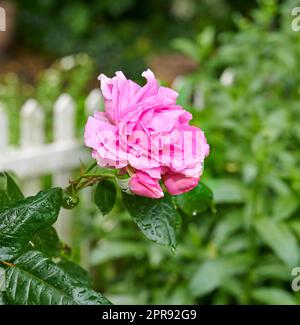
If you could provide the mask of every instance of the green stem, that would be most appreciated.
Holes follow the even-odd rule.
[[[84,171],[80,173],[82,174],[76,179],[70,181],[70,185],[63,191],[74,196],[81,190],[89,186],[91,186],[100,182],[105,178],[113,178],[116,176],[113,174],[102,174],[88,173],[91,171],[97,166],[96,162],[89,167]]]
[[[87,173],[97,166],[97,162],[95,162],[86,170],[86,174]]]
[[[0,261],[0,263],[3,263],[1,264],[11,267],[15,266],[14,265],[14,264],[4,261]]]
[[[116,176],[113,174],[101,174],[103,175],[95,174],[84,174],[80,176],[83,178],[97,177],[101,176],[102,177],[109,178],[113,178]]]

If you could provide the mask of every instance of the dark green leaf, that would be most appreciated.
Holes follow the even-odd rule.
[[[132,241],[132,242],[124,240],[120,241],[113,240],[115,241],[102,241],[92,250],[91,255],[91,265],[97,265],[102,264],[112,260],[123,258],[139,258],[145,255],[145,247],[141,244]]]
[[[0,174],[0,191],[6,191],[7,189],[7,177],[6,173],[2,172]]]
[[[294,235],[291,231],[288,226],[282,223],[277,223],[272,220],[267,218],[256,220],[255,227],[261,238],[275,253],[278,257],[290,267],[298,266],[299,257],[298,246],[297,241]]]
[[[172,199],[167,193],[162,199],[152,199],[134,195],[123,193],[123,201],[125,206],[133,218],[134,221],[147,238],[157,243],[171,246],[174,248],[176,245],[176,234],[181,224],[181,218],[172,201]]]
[[[186,193],[179,195],[175,196],[175,201],[179,208],[185,213],[189,215],[196,215],[201,213],[207,210],[212,205],[213,195],[212,191],[203,183],[201,182],[192,190]]]
[[[299,206],[299,201],[296,196],[291,195],[288,195],[284,196],[280,196],[275,200],[273,208],[273,212],[272,214],[274,219],[279,220],[281,220],[286,219],[290,217],[295,213]]]
[[[71,191],[64,191],[63,194],[63,200],[62,207],[65,209],[70,209],[70,210],[74,208],[78,205],[79,201],[79,198],[76,193],[72,193]]]
[[[0,209],[1,209],[11,204],[19,201],[23,199],[24,198],[22,193],[14,180],[10,174],[6,172],[2,172],[1,174],[0,172]]]
[[[221,286],[220,284],[220,289],[236,299],[240,304],[244,304],[246,300],[246,293],[245,282],[241,280],[236,277],[231,277],[233,278],[226,278],[226,280],[222,281]]]
[[[249,248],[250,244],[249,238],[243,235],[245,234],[241,234],[230,238],[220,247],[220,252],[222,252],[222,254],[232,254],[243,251],[247,250]]]
[[[42,253],[37,251],[29,251],[14,261],[14,266],[8,267],[6,273],[6,289],[5,296],[10,304],[16,304],[29,305],[33,304],[48,305],[67,305],[82,304],[84,305],[91,304],[95,305],[110,304],[110,302],[100,294],[90,289],[83,286],[81,282],[71,276]]]
[[[251,292],[251,296],[258,302],[262,304],[275,305],[296,305],[297,303],[296,299],[289,293],[282,289],[278,288],[267,287],[263,288],[264,287],[256,289],[255,289]]]
[[[0,305],[5,305],[6,303],[4,293],[5,288],[6,290],[6,277],[4,265],[0,262]]]
[[[0,307],[2,305],[6,305],[7,303],[5,299],[5,297],[4,292],[1,292],[0,290]]]
[[[212,180],[207,180],[208,185],[211,189],[214,194],[214,198],[215,202],[219,204],[228,203],[232,204],[235,203],[242,203],[245,201],[246,195],[246,191],[242,183],[233,179],[210,179]]]
[[[109,213],[112,209],[115,203],[116,197],[116,189],[113,183],[112,182],[107,180],[104,180],[98,184],[97,185],[95,191],[94,199],[95,203],[103,215],[105,215]]]
[[[236,255],[225,257],[221,257],[217,259],[205,261],[196,271],[192,277],[189,284],[190,292],[193,297],[200,297],[205,295],[211,292],[221,286],[223,282],[228,277],[241,274],[247,272],[252,262],[252,258],[248,255],[244,255]]]
[[[4,260],[8,261],[22,253],[28,246],[28,242],[32,239],[34,235],[53,224],[57,219],[62,201],[62,190],[59,188],[54,188],[37,194],[36,196],[27,198],[17,203],[15,206],[6,208],[0,212],[0,260]]]
[[[53,227],[46,228],[48,229],[43,230],[34,236],[30,243],[35,250],[38,250],[42,252],[48,256],[51,257],[59,256],[61,252],[61,244],[56,231]]]
[[[227,214],[223,216],[222,216],[221,220],[219,220],[216,226],[213,231],[212,236],[212,240],[217,247],[221,249],[223,249],[225,244],[227,243],[228,239],[232,239],[234,234],[242,225],[243,220],[240,212],[238,211],[229,211],[231,212]]]
[[[209,293],[217,288],[221,285],[224,273],[222,261],[218,260],[211,260],[213,261],[208,261],[202,264],[191,279],[190,286],[191,295],[194,297],[199,297]]]
[[[256,266],[252,273],[253,280],[256,281],[263,281],[272,279],[285,281],[289,281],[291,278],[291,270],[285,264],[281,263],[276,263],[272,263],[264,264]]]
[[[78,265],[64,258],[60,258],[62,259],[56,264],[61,268],[72,277],[72,278],[80,283],[85,287],[91,288],[91,280],[89,275],[87,271]]]
[[[296,220],[294,220],[288,224],[290,225],[290,226],[293,231],[299,240],[300,238],[300,221]]]

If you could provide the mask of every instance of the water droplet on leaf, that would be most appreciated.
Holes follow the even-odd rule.
[[[72,194],[67,191],[63,193],[63,205],[62,203],[63,208],[68,209],[72,209],[78,205],[79,201],[79,199],[77,195],[76,194]]]

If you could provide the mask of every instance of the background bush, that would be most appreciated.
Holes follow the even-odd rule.
[[[300,37],[290,29],[291,20],[290,11],[295,2],[290,2],[278,7],[274,1],[264,1],[259,10],[254,11],[250,18],[235,17],[238,32],[222,34],[214,41],[220,45],[213,49],[203,58],[199,58],[202,68],[187,79],[181,90],[181,102],[193,112],[194,123],[203,127],[211,147],[211,153],[206,162],[203,180],[213,189],[218,211],[214,214],[209,213],[200,217],[188,215],[184,221],[184,231],[176,254],[136,238],[135,230],[129,226],[126,215],[120,220],[121,207],[111,217],[104,220],[94,229],[96,238],[101,238],[92,252],[91,260],[101,281],[98,285],[125,302],[166,303],[233,303],[237,304],[256,303],[274,304],[279,303],[299,303],[299,296],[291,291],[291,269],[299,264],[299,247],[300,231],[299,212],[300,172],[298,167],[300,162],[299,149],[300,141],[298,123],[300,115],[299,98],[299,65]],[[202,89],[205,104],[203,110],[191,106],[190,88]],[[234,74],[234,80],[232,86],[224,86],[219,80],[222,73],[229,70]],[[190,46],[198,46],[195,40]]]
[[[98,67],[102,72],[111,74],[117,70],[122,70],[130,77],[140,77],[140,71],[146,67],[145,56],[158,51],[167,50],[169,40],[176,36],[192,37],[195,33],[209,22],[214,21],[215,26],[219,29],[227,29],[233,26],[229,14],[230,10],[236,9],[246,11],[254,5],[253,1],[244,1],[240,3],[230,0],[216,0],[212,1],[202,0],[147,0],[143,1],[135,0],[116,0],[112,1],[82,0],[64,1],[52,0],[29,2],[25,0],[19,0],[17,4],[21,13],[19,24],[19,39],[24,45],[33,47],[56,56],[61,56],[83,51],[95,58]]]

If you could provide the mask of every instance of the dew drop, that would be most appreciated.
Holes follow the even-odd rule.
[[[63,208],[68,209],[72,209],[78,205],[79,201],[79,199],[77,195],[76,194],[72,194],[67,191],[66,190],[63,194],[63,205],[62,203]]]
[[[196,216],[197,215],[197,211],[196,210],[192,212],[192,216]]]

